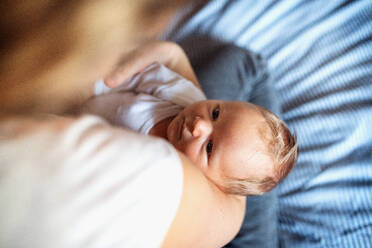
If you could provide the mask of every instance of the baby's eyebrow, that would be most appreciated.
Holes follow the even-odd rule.
[[[220,103],[218,104],[219,112],[219,118],[220,118],[226,109],[224,105]]]
[[[215,159],[217,148],[217,143],[215,138],[212,139],[213,145],[212,152],[210,158],[209,156],[208,163],[209,163],[213,162]]]
[[[209,165],[210,160],[206,151],[206,146],[207,145],[203,144],[202,143],[200,151],[200,155],[202,159],[206,165]],[[206,141],[209,142],[209,140]]]
[[[221,132],[217,134],[219,135],[213,135],[213,152],[212,153],[209,161],[212,162],[217,163],[213,161],[219,161],[219,152],[224,150],[222,149],[224,148],[219,148],[222,147],[221,142],[218,142],[219,139],[224,136],[224,129],[216,129],[220,131]],[[221,119],[219,118],[223,118],[223,117],[227,110],[228,112],[228,106],[222,103],[218,103],[217,105],[219,109],[219,117],[217,121]],[[215,130],[215,128],[212,133],[213,134],[214,134]]]

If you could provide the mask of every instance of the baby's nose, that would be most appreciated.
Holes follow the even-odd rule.
[[[201,137],[201,136],[205,137],[210,135],[212,131],[212,126],[210,122],[203,119],[197,116],[195,119],[193,125],[194,123],[192,134],[195,137]]]

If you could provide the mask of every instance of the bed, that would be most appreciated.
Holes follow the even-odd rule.
[[[244,239],[244,235],[253,235],[258,228],[264,229],[274,225],[276,229],[275,235],[269,238],[276,242],[233,242],[230,247],[372,247],[372,1],[367,0],[353,1],[336,0],[328,1],[289,0],[285,1],[265,0],[213,0],[192,5],[177,16],[164,37],[181,43],[187,38],[204,36],[230,43],[260,53],[267,61],[281,107],[282,116],[291,129],[296,131],[300,147],[300,155],[297,165],[290,175],[276,190],[277,202],[275,201],[278,211],[259,226],[239,235]],[[194,52],[204,49],[195,42]]]

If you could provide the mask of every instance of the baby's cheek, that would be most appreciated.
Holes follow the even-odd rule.
[[[196,150],[191,148],[193,147],[189,145],[188,147],[187,144],[184,148],[183,153],[196,165],[204,172],[206,171],[206,169],[204,165],[203,165],[204,163],[199,155],[194,151]]]
[[[197,152],[196,148],[195,143],[191,142],[179,142],[181,143],[177,143],[173,144],[172,142],[173,145],[177,150],[182,152],[183,153],[196,165],[204,172],[205,172],[205,168],[204,168],[202,159],[200,157]]]
[[[183,146],[183,151],[190,160],[195,163],[197,162],[193,150],[190,146],[191,145],[185,144]]]

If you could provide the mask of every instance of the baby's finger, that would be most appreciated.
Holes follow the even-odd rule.
[[[121,73],[117,72],[113,72],[115,73],[110,73],[109,75],[104,78],[104,82],[106,85],[107,86],[111,88],[114,88],[118,86],[125,81],[124,78],[124,77]]]
[[[111,88],[117,87],[118,86],[124,82],[136,73],[137,70],[136,67],[128,63],[126,63],[124,64],[119,66],[112,72],[107,76],[106,76],[104,80],[106,85]]]
[[[136,74],[140,72],[150,64],[152,64],[147,61],[147,59],[142,57],[136,56],[132,56],[132,57],[128,59],[128,56],[125,61],[118,65],[115,70],[105,77],[105,83],[108,87],[112,88],[117,87]]]

